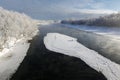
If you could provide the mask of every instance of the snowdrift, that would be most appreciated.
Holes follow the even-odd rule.
[[[81,44],[77,42],[77,39],[72,37],[57,33],[48,33],[47,36],[44,37],[44,43],[47,49],[52,51],[62,53],[66,55],[73,56],[81,59],[85,62],[91,67],[99,72],[101,72],[105,75],[108,80],[120,80],[120,75],[119,77],[120,71],[120,65],[119,65],[104,57],[99,54],[95,51],[87,48]]]
[[[0,8],[0,50],[2,50],[2,49],[11,47],[15,42],[17,40],[22,38],[29,39],[33,37],[35,34],[36,36],[37,30],[38,32],[37,27],[37,21],[32,19],[26,15],[25,14],[21,14],[17,12],[11,11],[6,10],[2,8]]]

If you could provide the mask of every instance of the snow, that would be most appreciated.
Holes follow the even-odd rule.
[[[20,64],[23,60],[26,55],[26,53],[29,47],[30,43],[27,43],[27,41],[31,39],[35,36],[36,36],[39,30],[38,29],[38,25],[39,21],[37,20],[35,20],[31,18],[23,13],[19,13],[14,11],[9,11],[4,9],[0,7],[0,80],[5,80],[10,78],[13,73],[15,73],[15,72]]]
[[[55,21],[53,20],[39,20],[38,23],[40,25],[47,25],[55,23]]]
[[[14,11],[9,11],[0,7],[0,51],[5,48],[11,47],[14,43],[16,40],[23,38],[27,38],[29,39],[35,36],[38,32],[38,21],[31,18],[23,13],[19,13]],[[9,44],[10,43],[12,44]]]
[[[57,33],[48,33],[44,38],[44,43],[47,49],[51,50],[52,51],[61,53],[67,55],[76,57],[81,59],[87,64],[91,67],[99,72],[103,73],[105,77],[109,80],[120,80],[120,65],[115,63],[108,59],[102,56],[95,51],[87,48],[78,42],[77,43],[77,39],[72,37]]]
[[[0,54],[0,80],[5,80],[10,78],[13,73],[15,73],[15,72],[19,66],[20,64],[23,60],[26,55],[26,53],[29,47],[30,43],[27,43],[24,39],[20,39],[16,41],[16,42],[12,47],[3,49],[2,53],[1,51]]]

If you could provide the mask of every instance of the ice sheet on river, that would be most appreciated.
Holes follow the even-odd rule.
[[[81,59],[85,62],[91,67],[96,70],[104,74],[108,80],[120,80],[120,65],[119,65],[104,57],[99,54],[95,51],[87,48],[81,44],[77,42],[77,39],[72,37],[57,33],[48,33],[46,37],[45,35],[44,41],[44,45],[45,43],[46,48],[52,51],[61,53],[67,55],[76,57]]]

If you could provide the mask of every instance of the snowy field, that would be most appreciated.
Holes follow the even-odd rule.
[[[120,75],[119,77],[120,71],[120,65],[119,65],[104,57],[99,54],[95,51],[87,48],[81,44],[77,42],[77,39],[72,37],[57,33],[48,33],[46,37],[45,35],[44,41],[44,45],[45,43],[46,48],[52,51],[62,53],[66,55],[73,56],[81,59],[85,62],[91,67],[99,72],[103,73],[106,77],[109,80],[120,80]]]

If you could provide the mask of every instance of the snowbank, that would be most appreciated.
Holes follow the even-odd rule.
[[[26,55],[26,53],[29,47],[30,43],[25,42],[25,40],[17,40],[17,41],[14,46],[8,49],[6,49],[8,48],[4,49],[4,51],[0,53],[0,80],[8,80],[11,76],[14,72],[15,74],[15,72],[19,66],[20,64],[23,60]]]
[[[57,33],[48,33],[46,37],[45,35],[44,42],[44,43],[47,49],[49,49],[49,50],[61,53],[71,56],[73,56],[81,59],[85,62],[91,67],[100,72],[104,74],[108,80],[120,80],[120,65],[119,65],[104,57],[100,55],[96,52],[87,48],[81,44],[77,42],[77,39],[61,34]]]
[[[32,19],[24,14],[21,14],[17,12],[9,11],[6,10],[2,8],[0,8],[0,80],[5,80],[10,78],[13,73],[15,73],[15,72],[20,64],[23,60],[29,47],[30,43],[27,42],[28,40],[33,38],[37,33],[38,31],[37,27],[38,23],[38,21]]]

